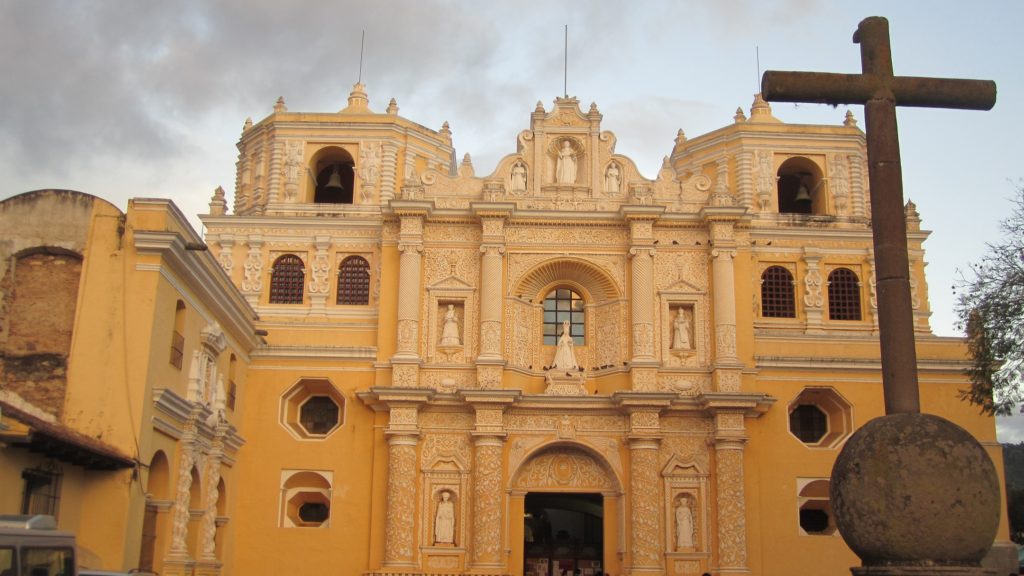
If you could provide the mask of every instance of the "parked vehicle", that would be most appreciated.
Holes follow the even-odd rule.
[[[66,532],[57,531],[55,517],[43,515],[28,516],[24,515],[0,515],[0,576],[77,576],[76,567],[76,551],[74,535]]]

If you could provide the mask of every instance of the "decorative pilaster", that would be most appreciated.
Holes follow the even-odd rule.
[[[715,574],[740,574],[749,573],[747,566],[743,451],[746,440],[744,428],[744,413],[739,411],[720,411],[715,414],[716,433],[714,442],[715,452],[715,467],[718,509],[718,567]]]
[[[753,198],[753,157],[754,153],[750,150],[737,154],[737,199],[739,206],[748,207],[752,206]]]
[[[233,267],[233,250],[235,243],[235,239],[233,235],[229,234],[221,234],[218,238],[217,243],[220,248],[217,258],[219,263],[226,273],[230,278]]]
[[[215,429],[215,434],[206,463],[206,498],[203,504],[204,510],[200,528],[201,546],[200,558],[204,563],[216,565],[218,561],[216,555],[217,505],[219,497],[219,487],[224,446],[224,436],[230,426],[227,422],[220,422]]]
[[[869,204],[864,201],[869,196],[864,184],[864,158],[858,154],[848,156],[851,180],[850,184],[851,190],[853,216],[862,218],[869,217],[866,207]]]
[[[393,144],[387,143],[383,145],[383,156],[381,170],[381,187],[380,191],[381,203],[383,206],[395,198],[397,170],[397,147]]]
[[[280,201],[282,197],[282,185],[283,165],[285,152],[284,149],[285,144],[282,140],[275,138],[271,148],[268,184],[268,196],[267,201],[269,205]]]
[[[314,242],[315,252],[310,267],[311,272],[308,290],[311,302],[311,313],[322,314],[326,312],[326,300],[331,288],[329,280],[331,266],[329,260],[330,237],[325,236],[316,236]]]
[[[400,252],[397,318],[397,351],[391,360],[392,368],[392,385],[400,387],[416,387],[419,383],[419,369],[421,362],[419,351],[419,335],[422,291],[421,280],[424,220],[432,208],[432,203],[416,201],[392,201],[391,206],[400,219],[400,228],[398,246]]]
[[[823,312],[823,288],[824,283],[821,273],[820,263],[821,257],[819,248],[813,247],[804,247],[804,254],[805,269],[804,280],[805,287],[803,299],[807,333],[820,333],[824,330],[822,326]]]
[[[248,251],[246,259],[244,263],[244,278],[241,286],[243,294],[250,305],[254,308],[258,306],[263,284],[263,278],[262,269],[263,265],[262,250],[263,240],[261,235],[250,235],[247,240]]]

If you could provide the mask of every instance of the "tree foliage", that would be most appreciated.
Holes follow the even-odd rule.
[[[956,310],[965,333],[972,362],[969,372],[971,387],[961,391],[961,398],[979,406],[985,414],[1008,415],[1024,398],[1024,300],[1024,184],[1019,184],[1012,213],[999,224],[1003,237],[999,242],[987,244],[987,250],[980,262],[971,265],[969,274],[962,277],[956,288],[959,294]]]

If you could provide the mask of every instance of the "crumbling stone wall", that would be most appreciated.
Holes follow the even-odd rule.
[[[0,351],[0,385],[16,393],[25,400],[59,418],[66,390],[68,357],[70,351],[82,262],[80,257],[62,250],[40,248],[26,251],[15,257],[0,282],[0,293],[4,296],[0,307],[0,322],[5,328],[5,340]]]

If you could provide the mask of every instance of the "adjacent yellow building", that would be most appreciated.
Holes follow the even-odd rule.
[[[618,153],[597,107],[564,97],[530,111],[528,124],[491,174],[478,176],[468,154],[457,162],[448,125],[434,131],[400,116],[394,100],[378,114],[359,83],[338,113],[294,113],[280,99],[270,116],[242,130],[233,207],[219,188],[211,201],[202,241],[167,200],[135,199],[125,213],[97,198],[64,191],[36,191],[0,202],[0,226],[5,232],[2,272],[3,420],[0,485],[27,488],[1,491],[0,512],[16,512],[31,482],[22,470],[63,470],[60,527],[78,532],[84,560],[103,568],[145,567],[163,574],[476,574],[563,575],[838,574],[859,563],[835,530],[828,495],[830,466],[851,432],[883,411],[864,135],[851,115],[831,126],[785,125],[759,97],[722,129],[690,139],[680,132],[654,180],[642,177],[632,159]],[[922,232],[915,206],[906,207],[923,409],[958,422],[985,444],[1000,465],[993,421],[957,399],[966,362],[962,343],[931,334]],[[75,435],[64,442],[102,453],[110,470],[96,471],[61,456],[30,453],[33,409]],[[38,296],[42,267],[59,268],[61,292]],[[57,344],[27,335],[34,329],[66,335]],[[66,374],[41,361],[40,352],[66,360]],[[47,369],[45,382],[21,368],[32,361]],[[42,226],[49,215],[67,213],[68,226]]]

